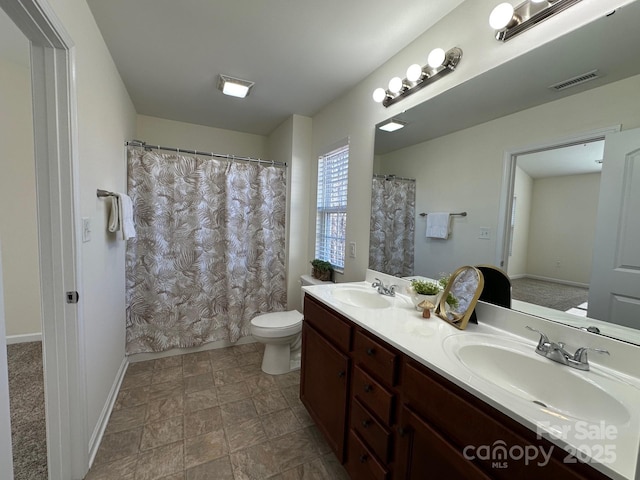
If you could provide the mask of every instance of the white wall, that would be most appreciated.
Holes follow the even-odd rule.
[[[532,178],[525,172],[521,168],[516,166],[516,170],[514,182],[514,196],[516,197],[515,208],[515,222],[512,237],[512,253],[508,260],[507,271],[510,277],[521,276],[527,273],[527,258],[529,238],[531,207],[531,200],[533,184]]]
[[[527,265],[527,273],[536,276],[578,283],[587,285],[590,281],[600,182],[601,173],[553,177],[536,179],[533,183],[533,189]]]
[[[77,86],[77,120],[79,172],[79,216],[91,218],[94,236],[90,242],[77,245],[81,252],[80,305],[82,313],[86,362],[87,408],[89,435],[95,430],[119,369],[125,357],[125,283],[124,270],[125,242],[106,232],[106,221],[108,214],[107,202],[96,197],[96,188],[121,191],[125,188],[124,142],[134,136],[136,115],[134,108],[86,2],[82,0],[48,0],[75,44],[75,75]]]
[[[307,248],[306,236],[309,228],[309,217],[308,212],[311,199],[309,192],[312,160],[311,155],[312,122],[310,118],[297,115],[293,115],[273,132],[269,137],[269,157],[274,160],[286,161],[288,165],[288,173],[287,184],[288,192],[287,199],[288,203],[287,216],[287,287],[288,309],[296,309],[302,312],[302,300],[300,276],[310,272],[309,262],[311,258]]]
[[[453,234],[446,242],[429,240],[417,235],[415,253],[417,273],[432,276],[466,264],[495,263],[496,231],[498,223],[498,211],[504,156],[505,151],[561,139],[581,133],[620,124],[626,129],[640,126],[640,117],[636,114],[640,106],[640,75],[498,119],[389,154],[383,157],[384,172],[417,178],[417,209],[432,211],[468,211],[467,218],[455,217],[452,222]],[[477,239],[480,227],[491,227],[492,236],[490,240]],[[416,226],[418,234],[424,229],[419,219]]]
[[[39,274],[34,153],[31,86],[28,54],[22,65],[0,57],[0,143],[2,151],[0,158],[0,202],[4,207],[0,209],[0,235],[4,250],[4,284],[6,333],[9,342],[21,339],[32,340],[42,333]]]
[[[135,138],[146,142],[151,145],[157,145],[203,151],[224,154],[231,154],[239,156],[247,156],[257,158],[268,158],[267,137],[259,135],[245,133],[164,119],[142,115],[138,115]]]
[[[572,7],[570,14],[557,16],[537,26],[526,34],[504,43],[495,40],[488,25],[488,16],[495,5],[495,0],[474,0],[463,3],[450,14],[368,77],[356,87],[327,106],[313,117],[313,151],[314,159],[325,148],[346,136],[350,137],[350,157],[348,207],[347,242],[357,242],[359,255],[354,259],[347,257],[344,274],[338,281],[360,280],[364,278],[368,261],[370,195],[375,124],[457,85],[569,31],[574,30],[620,5],[617,0],[601,0],[597,2],[584,2]],[[408,65],[417,62],[424,63],[427,53],[436,46],[447,48],[458,45],[464,52],[463,60],[455,72],[386,109],[372,101],[371,94],[376,87],[386,84],[391,77],[398,75],[402,76]],[[488,172],[477,171],[479,183],[488,197],[486,207],[474,208],[474,217],[456,222],[473,227],[475,237],[477,226],[492,226],[495,232],[500,178],[494,167],[502,162],[501,153],[481,137],[476,137],[473,146],[458,152],[469,159],[476,155],[496,157]],[[580,118],[580,125],[561,125],[559,132],[544,126],[537,131],[538,138],[548,138],[589,124],[596,125],[602,120],[598,117]],[[466,191],[458,192],[460,196],[453,201],[443,198],[442,205],[447,211],[459,205],[468,210],[478,202],[477,196]],[[452,161],[446,171],[458,172],[463,166],[460,158],[451,158],[449,145],[436,141],[432,148],[433,152],[443,154]],[[490,263],[494,261],[495,239],[479,246],[479,256]],[[534,141],[525,128],[514,137],[515,145]],[[309,249],[313,249],[315,226],[312,222],[308,235]],[[455,253],[467,259],[466,250],[455,249]],[[315,217],[314,211],[310,208],[309,215]],[[464,230],[455,235],[466,235]],[[422,225],[417,224],[415,229],[420,230]],[[463,174],[460,181],[468,180]],[[384,35],[384,25],[379,33]]]

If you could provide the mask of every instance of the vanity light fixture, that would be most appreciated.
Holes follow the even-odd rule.
[[[455,69],[459,63],[462,56],[462,50],[456,46],[445,52],[442,48],[436,48],[429,53],[426,66],[422,67],[418,64],[414,64],[408,67],[405,80],[398,77],[393,77],[389,82],[387,90],[381,87],[374,90],[373,95],[373,100],[378,103],[382,103],[386,108],[449,73]]]
[[[504,42],[545,20],[555,15],[581,1],[582,0],[527,0],[515,7],[511,3],[507,2],[501,3],[493,9],[489,17],[489,25],[496,31],[495,36],[497,40]]]
[[[250,81],[240,79],[220,74],[218,80],[217,88],[227,95],[242,98],[246,97],[255,83]]]
[[[398,130],[404,127],[407,123],[399,120],[395,119],[392,118],[387,121],[378,127],[381,130],[388,132],[393,132]]]

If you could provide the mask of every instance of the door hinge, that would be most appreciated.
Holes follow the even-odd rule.
[[[69,304],[74,304],[78,303],[79,297],[79,295],[77,291],[69,291],[67,292],[66,293],[66,302]]]

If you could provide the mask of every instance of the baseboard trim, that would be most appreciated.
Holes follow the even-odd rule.
[[[118,370],[117,374],[106,401],[95,428],[91,436],[89,443],[89,470],[93,463],[105,431],[116,400],[129,363],[127,357],[124,357]]]
[[[572,286],[585,288],[589,289],[589,284],[582,283],[565,280],[557,279],[549,277],[534,275],[526,274],[524,277],[539,280],[549,282],[562,284]]]
[[[198,347],[184,348],[176,348],[161,352],[153,352],[129,354],[127,357],[130,363],[134,363],[144,361],[153,360],[165,357],[181,355],[229,347],[235,345],[248,344],[257,342],[251,335],[248,336],[242,337],[236,342],[232,343],[227,340],[221,340],[204,344]]]
[[[33,333],[35,334],[30,334],[10,335],[6,337],[6,345],[13,344],[43,341],[42,340],[42,333]]]

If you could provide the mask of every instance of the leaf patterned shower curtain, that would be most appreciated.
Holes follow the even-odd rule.
[[[370,227],[371,231],[370,237],[369,268],[385,273],[401,277],[413,275],[414,263],[415,207],[415,181],[375,176],[372,182],[372,203]]]
[[[128,240],[126,253],[127,353],[156,352],[178,347],[192,347],[219,340],[234,342],[250,333],[250,320],[258,314],[286,310],[285,248],[286,169],[278,166],[175,154],[167,154],[130,147],[128,151],[128,193],[133,200],[136,237]]]

